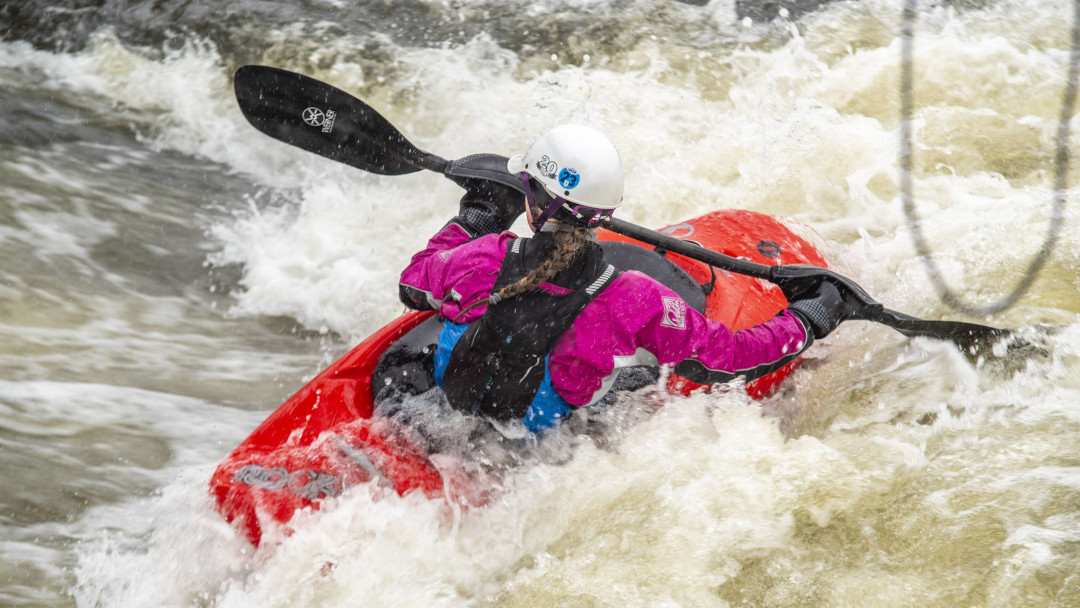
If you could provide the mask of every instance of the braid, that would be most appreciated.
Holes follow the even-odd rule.
[[[466,313],[480,305],[494,305],[502,301],[531,292],[569,266],[579,255],[590,240],[592,229],[570,226],[564,224],[553,235],[556,241],[556,247],[548,259],[521,279],[503,288],[489,297],[477,300],[463,310],[455,317],[454,322],[458,322]]]
[[[589,240],[590,230],[586,228],[574,227],[567,227],[554,233],[556,247],[548,259],[520,280],[501,289],[494,297],[496,302],[512,298],[533,291],[541,284],[549,280],[566,268],[578,257],[584,246]]]

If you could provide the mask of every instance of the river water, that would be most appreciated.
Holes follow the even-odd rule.
[[[1070,164],[1063,222],[1053,212],[1057,135],[1067,76],[1073,7],[1063,0],[922,2],[915,21],[912,185],[920,226],[946,283],[973,307],[993,304],[1020,282],[1055,221],[1061,235],[1030,291],[1009,309],[987,318],[967,319],[943,304],[915,247],[902,204],[900,165],[901,2],[864,0],[756,21],[730,1],[463,0],[242,2],[12,0],[0,7],[0,538],[0,606],[581,606],[1080,607],[1080,231],[1075,211],[1077,162]],[[319,517],[301,517],[294,535],[254,551],[212,510],[206,488],[213,467],[284,399],[353,344],[400,313],[395,282],[408,257],[455,211],[456,186],[433,173],[381,178],[278,144],[246,125],[231,95],[231,73],[248,62],[279,66],[330,82],[373,104],[421,148],[451,159],[475,152],[517,153],[544,129],[566,121],[588,122],[607,132],[621,150],[628,173],[624,218],[654,228],[727,206],[787,216],[846,274],[891,308],[919,316],[1022,328],[1032,346],[971,358],[946,342],[908,339],[882,326],[851,322],[814,347],[780,392],[758,403],[736,389],[674,400],[640,424],[621,426],[601,443],[561,437],[572,458],[524,463],[497,504],[450,519],[433,504],[416,498],[372,498],[372,488],[356,488]]]

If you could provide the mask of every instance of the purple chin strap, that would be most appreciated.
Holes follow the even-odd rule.
[[[526,172],[521,172],[521,178],[523,183],[528,209],[528,219],[534,231],[539,231],[542,225],[553,216],[562,204],[566,202],[562,197],[556,197],[552,198],[545,190],[542,195],[543,196],[550,199],[542,209],[540,207],[533,192],[531,181],[531,175]],[[540,211],[539,217],[535,217],[538,210]]]
[[[539,231],[545,222],[552,218],[559,208],[567,204],[567,200],[561,197],[550,197],[549,193],[543,188],[541,196],[549,201],[538,202],[533,190],[531,181],[532,177],[528,172],[522,172],[521,176],[527,201],[529,222],[534,231]],[[575,217],[586,222],[586,227],[591,227],[612,217],[613,210],[604,210],[577,204],[572,207],[567,207],[568,211]],[[537,211],[540,211],[540,216],[533,219]]]

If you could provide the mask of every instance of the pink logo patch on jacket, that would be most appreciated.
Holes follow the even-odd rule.
[[[663,297],[662,299],[664,310],[664,315],[660,325],[682,330],[686,330],[686,303],[681,298],[671,297]]]

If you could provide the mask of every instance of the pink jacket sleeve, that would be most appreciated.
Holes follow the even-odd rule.
[[[549,361],[554,389],[572,406],[591,404],[604,395],[621,367],[656,364],[674,366],[677,373],[702,384],[727,381],[739,376],[754,378],[773,371],[794,358],[808,346],[812,336],[797,317],[786,311],[769,321],[739,332],[733,332],[721,322],[710,320],[691,308],[673,291],[640,272],[627,271],[587,306],[556,344]]]
[[[488,297],[497,278],[508,245],[516,236],[509,232],[487,235],[474,239],[459,225],[450,223],[429,240],[426,248],[414,255],[402,273],[399,284],[403,294],[402,300],[417,308],[421,298],[444,317],[455,321],[463,309],[479,299]],[[471,310],[457,322],[468,323],[480,317],[486,309],[485,304]]]

